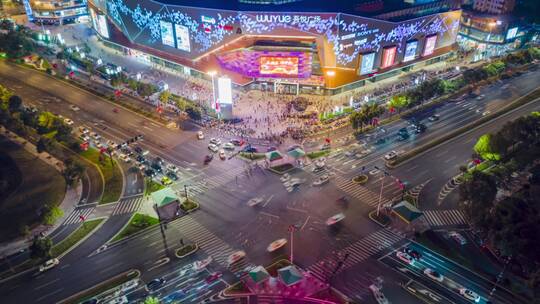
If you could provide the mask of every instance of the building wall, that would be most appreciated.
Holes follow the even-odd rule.
[[[494,14],[503,14],[511,12],[514,8],[515,4],[515,0],[474,0],[473,9],[480,12],[484,12]]]
[[[73,19],[87,14],[87,5],[86,0],[72,0],[68,1],[56,0],[30,0],[30,5],[32,9],[33,14],[33,18],[39,21],[46,21],[58,23],[66,19]]]

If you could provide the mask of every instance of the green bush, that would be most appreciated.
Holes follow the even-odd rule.
[[[283,173],[288,171],[289,170],[293,169],[294,167],[293,165],[289,163],[285,163],[277,166],[271,167],[270,169],[275,171],[279,173]]]
[[[365,184],[368,180],[368,176],[364,174],[356,176],[353,178],[352,177],[352,181],[359,184]]]
[[[159,219],[143,214],[135,213],[127,224],[111,241],[114,242],[127,237],[140,231],[146,228],[159,224]]]
[[[320,151],[315,151],[307,153],[306,156],[311,159],[314,159],[329,155],[330,154],[330,150],[322,150]]]
[[[183,200],[185,201],[181,203],[180,207],[184,212],[188,212],[195,209],[199,207],[199,204],[190,199],[186,199],[187,200]]]
[[[56,206],[54,206],[46,211],[43,218],[43,224],[48,225],[54,225],[58,219],[62,217],[64,213],[62,209]]]

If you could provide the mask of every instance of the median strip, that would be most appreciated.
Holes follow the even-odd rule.
[[[60,258],[66,254],[91,235],[94,231],[98,229],[100,225],[107,218],[97,218],[85,222],[78,228],[67,237],[57,244],[51,248],[51,255]]]

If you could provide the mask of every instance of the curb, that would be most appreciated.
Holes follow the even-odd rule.
[[[81,239],[74,244],[69,248],[58,256],[56,258],[60,259],[61,258],[66,255],[77,247],[92,235],[107,221],[108,217],[101,217],[92,219],[93,220],[102,219],[102,221],[91,231]],[[80,227],[79,227],[60,242],[57,244],[59,244],[63,241],[68,238],[76,232]]]
[[[377,224],[383,228],[387,228],[390,224],[385,225],[374,218],[373,215],[376,211],[377,210],[371,210],[373,211],[369,212],[368,217]]]
[[[127,227],[137,212],[135,212],[116,234],[112,237],[106,242],[105,243],[108,247],[109,248],[112,246],[122,243],[141,234],[143,234],[150,230],[152,228],[159,227],[159,222],[158,224],[147,227],[137,232],[125,237],[112,242],[110,241],[112,240],[123,230]]]

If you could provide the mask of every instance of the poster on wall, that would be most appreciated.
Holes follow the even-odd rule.
[[[383,55],[382,57],[381,68],[386,68],[391,66],[394,64],[397,48],[398,47],[392,46],[394,47],[390,47],[383,49]]]
[[[160,28],[162,44],[173,47],[175,47],[174,40],[174,36],[172,23],[164,21],[160,21]]]
[[[403,61],[406,62],[415,59],[416,55],[417,45],[418,47],[418,41],[411,41],[406,44],[406,45],[404,57]]]
[[[437,39],[437,35],[431,35],[433,36],[426,37],[425,45],[424,49],[423,56],[427,56],[433,54],[435,47]]]
[[[183,26],[184,25],[175,24],[176,40],[176,47],[181,50],[188,52],[192,51],[191,50],[189,35],[189,31],[187,27]]]
[[[232,104],[232,83],[230,78],[222,77],[218,79],[218,97],[219,103],[224,104]]]
[[[371,73],[373,70],[374,61],[375,57],[375,53],[371,52],[373,53],[362,54],[361,58],[360,75],[363,75]]]
[[[262,75],[298,75],[298,69],[299,57],[273,57],[261,56],[260,59],[260,66],[259,73]]]

